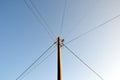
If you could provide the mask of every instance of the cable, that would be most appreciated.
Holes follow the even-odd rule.
[[[23,71],[24,72],[20,74],[16,79],[17,80],[19,80],[20,76],[21,78],[23,74],[24,75],[36,62],[40,59],[41,59],[41,57],[45,55],[46,52],[50,49],[51,49],[51,47],[55,44],[57,43],[55,42],[47,49],[35,60],[28,68]]]
[[[34,70],[32,69],[34,69],[41,64],[51,56],[55,51],[54,49],[49,55],[45,57],[42,61],[33,67],[30,71],[25,74],[27,75],[25,75],[21,78],[18,79],[21,80],[25,77],[31,72]]]
[[[49,26],[47,25],[46,21],[44,19],[36,7],[34,6],[34,4],[31,2],[31,0],[29,0],[32,6],[31,8],[30,6],[26,0],[24,0],[25,5],[29,8],[32,13],[36,18],[38,21],[43,27],[45,31],[46,31],[50,38],[54,41],[54,39],[50,32],[49,32],[50,29],[48,30],[47,27]],[[36,12],[34,11],[35,8]],[[41,19],[39,18],[40,15]],[[38,13],[36,14],[36,12]],[[39,14],[39,16],[37,14]],[[42,20],[44,21],[42,22]],[[32,8],[32,7],[34,7]],[[43,19],[41,20],[41,19]],[[33,8],[34,8],[34,9]],[[43,23],[44,22],[44,23]],[[46,26],[47,26],[47,27]]]
[[[47,26],[45,27],[49,29],[48,30],[52,33],[55,38],[56,38],[55,34],[54,33],[44,18],[40,12],[35,5],[32,0],[29,0],[33,7],[39,15],[45,24]]]
[[[95,74],[97,75],[95,76],[98,76],[101,80],[105,80],[94,70],[86,63],[79,57],[70,49],[64,44],[62,45],[68,50],[81,62],[90,70]]]
[[[68,32],[69,34],[65,37],[66,39],[71,36],[71,33],[75,32],[76,28],[77,30],[79,26],[78,25],[77,23],[77,26],[73,28],[73,29]],[[84,20],[86,16],[84,14],[84,17],[83,15],[79,21],[79,25],[80,25],[80,23]]]
[[[83,36],[89,33],[90,32],[91,32],[101,27],[106,24],[119,17],[120,17],[120,14],[110,19],[99,25],[91,29],[84,33],[83,33],[75,38],[74,38],[66,43],[64,44],[67,44]]]
[[[62,18],[60,31],[60,36],[62,34],[64,21],[65,13],[67,2],[67,0],[65,0],[65,5],[64,6]]]

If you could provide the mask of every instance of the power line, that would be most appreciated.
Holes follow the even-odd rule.
[[[67,0],[65,0],[65,5],[64,6],[62,18],[60,31],[60,36],[62,34],[64,21],[65,13],[67,4]]]
[[[78,56],[70,49],[64,44],[62,45],[68,50],[81,62],[90,70],[95,74],[97,75],[95,76],[97,76],[102,80],[104,80],[103,77],[102,77],[94,70],[86,63]]]
[[[91,29],[84,33],[83,33],[80,35],[74,38],[66,43],[64,44],[67,44],[71,42],[76,40],[77,39],[78,39],[83,36],[99,28],[106,24],[119,17],[120,17],[120,14],[108,20],[103,23],[102,23],[99,25]]]
[[[25,74],[27,75],[25,75],[21,78],[18,79],[21,80],[25,77],[31,72],[34,70],[32,69],[34,69],[41,64],[52,55],[55,51],[54,49],[50,54],[45,57],[41,62],[36,65],[31,69],[30,70],[30,71]]]
[[[50,48],[54,46],[53,45],[57,44],[56,43],[55,41],[50,47],[45,50],[34,62],[26,69],[22,72],[24,73],[22,73],[15,79],[18,80],[19,80],[20,76],[21,78],[23,74],[24,75],[35,63],[40,59],[42,58],[40,57],[43,57],[49,49],[52,49]]]
[[[31,3],[33,7],[42,19],[46,26],[47,29],[48,27],[48,30],[52,33],[55,38],[56,38],[55,34],[54,33],[44,18],[40,12],[37,8],[35,4],[34,4],[32,0],[29,0]]]
[[[49,36],[54,41],[54,38],[55,36],[53,37],[53,35],[51,35],[50,31],[49,31],[50,29],[47,29],[49,27],[48,25],[42,16],[41,13],[38,11],[38,9],[34,6],[33,2],[31,0],[28,1],[31,3],[31,8],[30,6],[26,0],[24,0],[25,5],[28,7],[32,13],[36,18],[38,21],[43,26],[44,29],[47,33]],[[37,11],[35,12],[34,9]],[[34,7],[32,8],[32,7]],[[35,8],[33,9],[33,8]],[[38,16],[38,15],[40,15]],[[40,19],[40,18],[42,18]],[[40,18],[39,18],[40,17]],[[42,19],[42,20],[41,20]]]
[[[68,35],[65,37],[66,39],[71,36],[71,33],[75,32],[76,29],[79,29],[77,28],[79,27],[77,23],[77,27],[75,27],[71,30],[70,30]],[[84,14],[84,17],[83,15],[79,21],[79,25],[80,25],[80,23],[84,20],[86,16]]]

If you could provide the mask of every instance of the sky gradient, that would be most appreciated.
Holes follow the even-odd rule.
[[[15,80],[26,68],[54,42],[49,36],[40,23],[35,17],[27,6],[25,5],[24,0],[0,0],[0,64],[0,80]],[[99,28],[66,45],[72,50],[83,60],[97,72],[106,80],[120,80],[119,73],[120,75],[120,17],[113,20]],[[65,40],[64,44],[65,43],[96,26],[120,14],[120,0],[67,0],[64,18],[63,27],[62,33],[60,37]],[[60,34],[61,23],[65,2],[65,0],[32,0],[52,30],[56,36],[55,42]],[[62,47],[63,69],[63,80],[101,80],[97,76],[73,56],[70,53],[66,48]],[[21,80],[57,80],[57,51],[55,51],[48,59],[34,69],[27,75]],[[54,46],[47,54],[51,53],[52,51],[58,49]],[[29,0],[25,0],[29,3],[30,4]],[[40,60],[36,65],[39,64]]]

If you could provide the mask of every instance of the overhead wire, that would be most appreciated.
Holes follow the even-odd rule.
[[[72,33],[75,32],[76,29],[78,29],[78,23],[76,27],[75,27],[71,30],[70,30],[68,35],[64,37],[66,38],[66,39],[71,36]],[[83,18],[84,20],[86,16],[84,16],[86,15],[82,16],[80,20],[78,21],[80,21],[79,24],[80,26],[80,24],[83,20]]]
[[[26,73],[23,77],[19,78],[19,80],[21,80],[29,74],[31,73],[29,72],[32,72],[35,68],[41,64],[51,56],[55,51],[55,48],[51,53],[44,58],[41,62],[36,65],[31,69],[30,70],[30,71]]]
[[[63,45],[67,50],[71,52],[73,56],[74,56],[81,62],[90,70],[97,76],[102,80],[104,80],[102,76],[99,75],[101,74],[99,74],[86,63],[78,56],[70,49],[64,44]]]
[[[108,20],[102,23],[97,26],[92,28],[92,29],[89,30],[84,33],[83,33],[76,37],[65,43],[66,44],[72,43],[71,42],[76,40],[85,35],[97,29],[110,22],[119,17],[120,17],[120,13],[119,15],[115,16]]]
[[[50,32],[51,29],[48,29],[49,28],[49,26],[46,21],[44,20],[43,16],[41,14],[34,4],[31,0],[28,1],[31,3],[31,7],[26,0],[24,0],[25,5],[27,6],[35,17],[35,16],[39,23],[41,24],[44,29],[52,40],[55,41],[55,38],[56,38],[55,34],[53,33],[53,31]],[[35,8],[33,9],[33,8]],[[34,11],[34,10],[36,10]],[[39,17],[41,17],[39,18]],[[36,11],[36,12],[35,11]],[[42,20],[41,19],[42,19]]]
[[[64,22],[65,14],[67,4],[67,0],[65,0],[65,3],[63,11],[61,24],[60,33],[60,37],[61,35],[63,30],[63,26]]]
[[[48,51],[57,43],[55,41],[51,46],[46,49],[35,61],[27,68],[15,79],[17,80],[21,79],[19,78],[22,77],[22,75],[24,75],[32,66],[44,56],[47,52]]]
[[[48,29],[52,34],[56,39],[56,36],[46,21],[40,12],[37,8],[35,4],[34,4],[32,0],[29,0],[36,11],[42,19],[46,26],[47,29],[48,27]]]
[[[76,29],[78,29],[79,26],[77,25],[80,25],[82,21],[86,18],[87,18],[87,15],[83,15],[83,17],[82,15],[79,21],[79,24],[75,25],[77,26],[75,27],[71,30],[69,31],[70,33],[65,37],[66,39],[72,35],[69,34],[73,33]],[[92,8],[90,7],[87,13],[89,13],[89,10],[90,12]],[[94,7],[95,5],[96,4],[91,5]],[[85,12],[87,11],[86,9]]]

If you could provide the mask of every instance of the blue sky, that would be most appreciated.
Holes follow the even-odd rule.
[[[42,26],[24,3],[24,0],[0,0],[0,76],[0,80],[15,80],[33,61],[53,43],[49,36]],[[95,30],[80,38],[66,45],[73,51],[90,66],[97,72],[106,80],[120,80],[119,74],[120,74],[120,38],[120,17],[119,17],[114,20],[104,25],[100,28]],[[64,39],[65,43],[83,33],[116,16],[120,14],[120,1],[118,0],[67,0],[67,2],[64,19],[62,35],[60,37]],[[58,35],[59,37],[60,31],[61,23],[65,0],[32,0],[50,27],[53,31],[56,36],[56,40]],[[101,80],[85,66],[81,63],[73,56],[64,47],[62,48],[63,68],[63,80]],[[23,80],[48,80],[48,79],[52,80],[56,80],[57,78],[57,64],[56,60],[57,52],[54,52],[48,59],[31,71],[28,75],[23,78]],[[55,47],[50,50],[51,53],[56,47]],[[29,0],[25,0],[28,1],[29,4]]]

